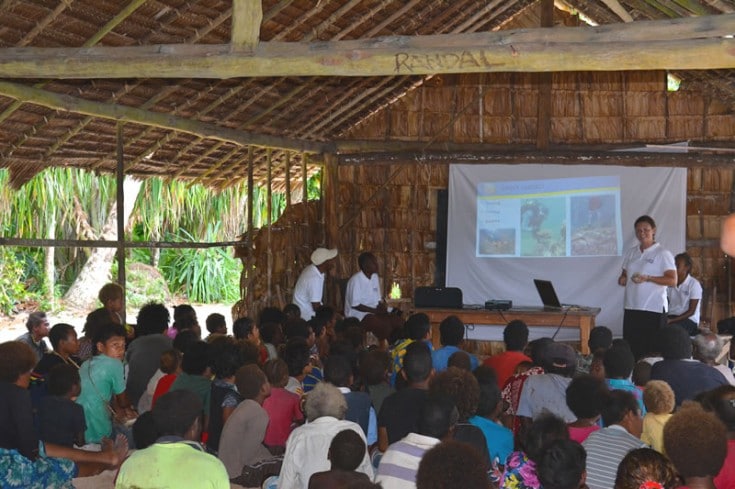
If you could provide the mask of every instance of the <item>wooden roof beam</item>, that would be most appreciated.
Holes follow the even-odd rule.
[[[233,0],[232,19],[231,44],[233,51],[240,52],[252,52],[258,44],[260,35],[261,24],[263,19],[263,10],[261,0]]]
[[[212,139],[244,145],[287,149],[315,153],[320,153],[327,149],[325,144],[302,140],[259,134],[226,128],[215,125],[166,114],[142,110],[132,107],[97,102],[55,93],[27,86],[0,80],[0,94],[4,95],[22,102],[39,105],[53,109],[89,115],[111,120],[128,122],[167,129]]]
[[[735,39],[730,37],[735,30],[735,14],[720,15],[589,27],[529,29],[463,34],[420,36],[395,36],[371,39],[307,43],[264,42],[257,46],[252,54],[232,52],[229,45],[169,45],[126,47],[61,48],[7,48],[0,50],[0,78],[211,78],[297,76],[371,76],[414,75],[444,73],[610,71],[671,69],[691,70],[731,68],[735,66]]]

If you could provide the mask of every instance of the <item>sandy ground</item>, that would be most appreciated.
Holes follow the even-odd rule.
[[[0,315],[0,342],[13,340],[27,331],[25,325],[29,312],[25,311],[13,316],[8,316]],[[60,307],[56,310],[48,312],[49,321],[51,325],[62,322],[70,324],[74,326],[80,336],[87,315],[90,311],[72,308]],[[203,331],[203,335],[206,336],[205,324],[205,320],[208,315],[214,313],[219,313],[224,315],[226,319],[229,332],[232,328],[231,306],[223,304],[193,304]],[[138,310],[136,309],[128,309],[127,314],[127,323],[134,323]],[[169,308],[172,315],[173,309]],[[49,347],[50,343],[46,340]]]

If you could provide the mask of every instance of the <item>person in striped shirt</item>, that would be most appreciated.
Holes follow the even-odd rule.
[[[416,476],[421,459],[424,453],[445,439],[449,439],[459,418],[459,413],[451,400],[444,397],[428,398],[423,407],[419,420],[417,432],[412,432],[397,442],[391,444],[381,459],[379,464],[375,481],[381,484],[384,489],[410,489],[416,487]]]

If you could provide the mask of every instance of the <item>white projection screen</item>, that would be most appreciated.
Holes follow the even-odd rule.
[[[478,165],[450,164],[447,241],[446,286],[461,287],[465,304],[482,304],[489,299],[511,299],[515,306],[542,306],[532,279],[551,280],[562,303],[601,308],[595,324],[609,326],[616,336],[622,336],[623,288],[616,284],[625,250],[637,244],[633,224],[637,217],[646,214],[654,218],[657,225],[656,240],[675,255],[685,251],[687,169],[658,167],[574,166],[544,164],[522,165]],[[502,327],[468,332],[470,339],[502,340]],[[561,340],[578,340],[578,331],[562,328],[556,337]],[[547,328],[531,328],[531,337],[550,336],[554,331]]]

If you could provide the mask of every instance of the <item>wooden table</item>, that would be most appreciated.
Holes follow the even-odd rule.
[[[476,328],[483,325],[495,325],[504,326],[510,321],[519,319],[523,321],[529,326],[539,327],[558,328],[561,323],[561,328],[574,328],[579,330],[581,350],[584,355],[589,354],[588,342],[591,329],[595,326],[595,319],[601,308],[578,308],[567,310],[548,310],[541,307],[516,307],[504,311],[480,309],[456,309],[416,308],[414,312],[426,313],[430,319],[432,330],[432,339],[435,349],[440,347],[439,323],[449,315],[456,315],[466,324],[473,324]]]

